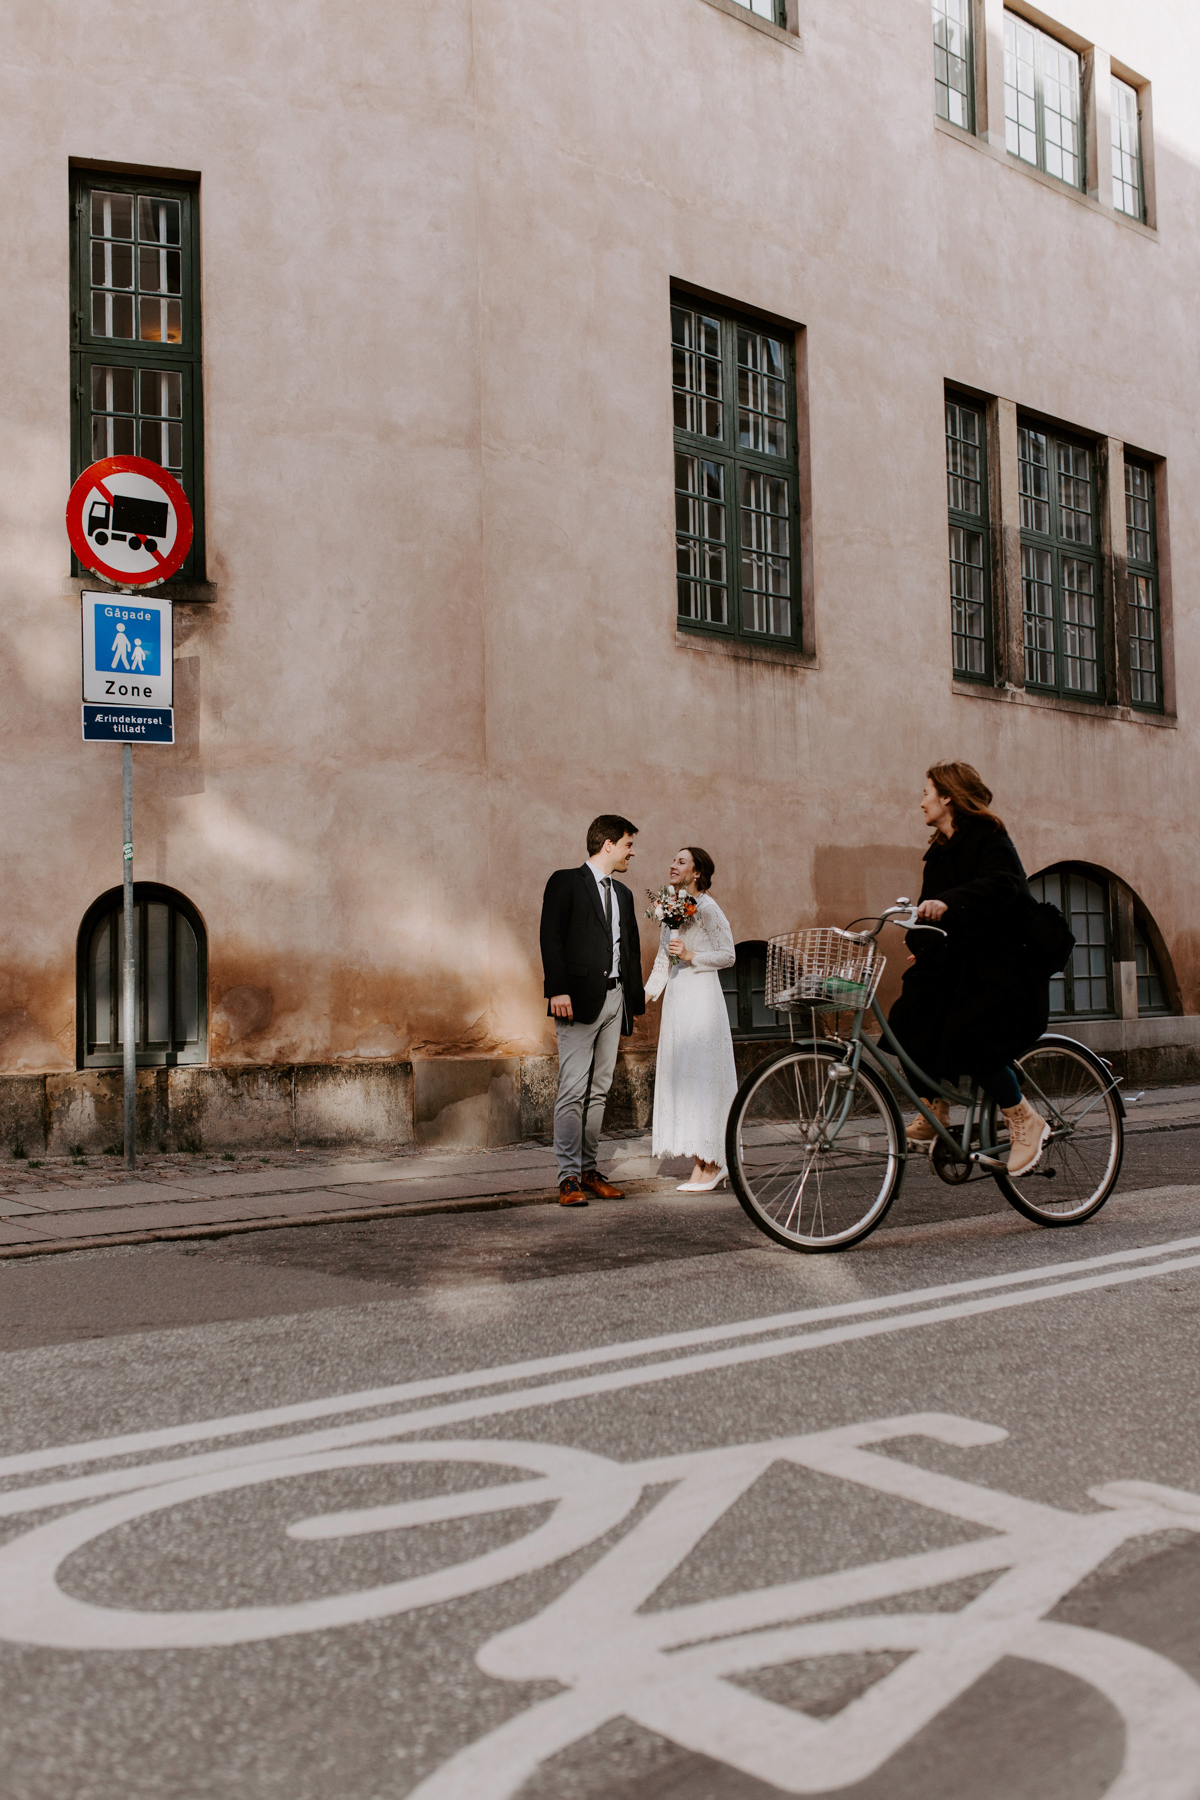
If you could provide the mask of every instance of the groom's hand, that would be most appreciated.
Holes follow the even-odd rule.
[[[550,1001],[550,1009],[553,1016],[560,1018],[569,1022],[573,1020],[573,1012],[570,994],[563,994],[552,997]]]

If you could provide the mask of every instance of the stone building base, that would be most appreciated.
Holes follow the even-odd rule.
[[[488,1147],[551,1135],[557,1070],[553,1055],[234,1067],[187,1067],[139,1070],[137,1100],[138,1144],[143,1151],[325,1146],[416,1145],[435,1147]],[[121,1145],[123,1130],[122,1072],[117,1070],[0,1075],[0,1156],[65,1156],[77,1147],[92,1155]],[[1200,1082],[1200,1021],[1200,1016],[1073,1022],[1062,1030],[1105,1055],[1130,1086]],[[606,1126],[616,1130],[647,1130],[653,1114],[654,1051],[641,1049],[620,1055],[606,1111]],[[786,1040],[760,1039],[735,1044],[739,1078]]]

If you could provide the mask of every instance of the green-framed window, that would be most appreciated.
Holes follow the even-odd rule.
[[[948,507],[952,661],[956,678],[990,681],[992,672],[990,609],[990,538],[988,516],[985,415],[982,406],[950,393],[945,400],[945,434]]]
[[[737,1038],[786,1035],[783,1016],[766,1007],[766,989],[767,947],[765,941],[748,941],[736,945],[736,965],[720,971],[721,984],[725,999],[732,1034]]]
[[[1077,53],[1006,9],[1004,18],[1006,147],[1010,153],[1074,187],[1081,188],[1085,177],[1081,99],[1080,59]]]
[[[1161,641],[1153,469],[1147,464],[1127,459],[1124,468],[1129,594],[1130,673],[1132,705],[1152,710],[1162,710]]]
[[[204,558],[198,188],[193,183],[137,179],[78,169],[72,175],[72,478],[100,457],[118,454],[141,455],[164,466],[181,482],[193,510],[193,545],[179,575],[184,579],[204,579]]]
[[[1026,421],[1018,425],[1018,457],[1025,676],[1026,686],[1073,697],[1102,699],[1103,651],[1101,632],[1101,568],[1099,545],[1097,459],[1092,446],[1052,434],[1038,424]]]
[[[971,0],[932,0],[935,86],[935,111],[938,116],[969,131],[974,131],[973,76],[971,26]]]
[[[1111,132],[1113,203],[1115,208],[1138,220],[1144,220],[1145,210],[1141,147],[1140,112],[1137,90],[1114,75],[1111,86]]]
[[[182,894],[154,883],[135,883],[133,892],[137,966],[136,1023],[136,1059],[139,1066],[173,1066],[207,1061],[207,952],[205,927],[199,913]],[[77,950],[77,1067],[120,1067],[123,1054],[123,891],[115,887],[91,905],[80,927]]]
[[[1056,905],[1067,919],[1077,941],[1065,969],[1053,977],[1048,985],[1051,1016],[1111,1016],[1114,1010],[1111,921],[1111,910],[1108,885],[1076,869],[1061,867],[1031,878],[1030,886],[1035,898]]]
[[[793,340],[779,329],[676,295],[672,303],[673,380],[678,624],[685,629],[800,647],[798,455]]]
[[[1077,940],[1066,968],[1051,979],[1049,989],[1051,1018],[1112,1016],[1115,1011],[1114,920],[1115,901],[1124,883],[1103,879],[1089,868],[1060,864],[1033,876],[1029,884],[1034,897],[1057,906],[1067,919]],[[1138,898],[1127,889],[1127,897],[1133,903],[1133,942],[1139,1015],[1169,1013],[1171,1008],[1160,964],[1145,929]]]
[[[781,27],[787,27],[786,0],[737,0],[738,4],[745,6],[746,10]]]

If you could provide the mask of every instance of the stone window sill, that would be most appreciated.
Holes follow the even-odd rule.
[[[737,0],[705,0],[705,2],[740,22],[797,50],[801,47],[798,34],[786,28],[781,27],[751,12],[748,7],[739,4]]]
[[[1079,190],[1010,154],[1003,143],[998,144],[934,115],[933,122],[937,131],[967,146],[1093,213],[1103,217],[1153,242],[1159,242],[1159,233],[1156,229]]]
[[[742,638],[727,637],[677,628],[675,641],[677,648],[744,661],[765,663],[800,669],[818,669],[819,665],[817,654],[768,643],[758,643]]]
[[[177,604],[213,604],[218,600],[219,591],[215,583],[171,579],[147,591],[157,598],[166,598]],[[115,593],[123,591],[115,585],[95,576],[76,577],[68,576],[63,579],[62,592],[64,596],[78,597],[83,591],[96,592],[111,591]]]
[[[1014,687],[995,687],[982,683],[974,683],[952,680],[952,692],[963,697],[1024,706],[1087,717],[1104,722],[1124,722],[1142,724],[1157,728],[1178,729],[1178,721],[1175,715],[1141,710],[1126,706],[1070,700],[1056,695],[1033,693]]]

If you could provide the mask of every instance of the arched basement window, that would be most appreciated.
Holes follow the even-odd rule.
[[[1062,865],[1037,874],[1029,883],[1035,898],[1047,900],[1061,909],[1075,934],[1076,944],[1067,967],[1050,982],[1050,1010],[1052,1018],[1113,1016],[1117,1012],[1113,940],[1117,914],[1123,903],[1127,910],[1126,932],[1132,926],[1131,944],[1137,979],[1137,1006],[1139,1015],[1172,1012],[1168,987],[1150,939],[1156,928],[1144,929],[1141,904],[1123,881],[1107,879],[1099,869]]]
[[[138,1066],[167,1066],[205,1062],[207,1052],[207,962],[205,929],[198,912],[184,896],[158,884],[136,883],[133,890],[137,954],[136,1054]],[[123,1052],[122,968],[124,923],[122,890],[118,887],[101,896],[88,911],[80,928],[77,959],[77,1066],[98,1068],[120,1066]]]
[[[719,971],[732,1031],[735,1037],[787,1035],[786,1021],[773,1011],[767,1009],[765,1002],[767,945],[764,941],[747,941],[736,946],[736,965]]]

